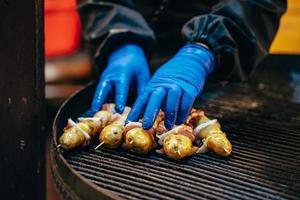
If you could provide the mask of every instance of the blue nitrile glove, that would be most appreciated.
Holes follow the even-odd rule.
[[[166,128],[171,129],[176,121],[176,124],[182,124],[188,115],[196,97],[201,93],[204,85],[206,76],[213,71],[214,65],[214,58],[211,51],[199,44],[187,44],[179,50],[176,55],[158,69],[149,82],[141,95],[139,95],[127,118],[126,122],[133,121],[137,121],[140,115],[144,112],[142,125],[145,130],[151,128],[160,108],[163,107],[165,111],[165,124]],[[161,105],[164,99],[166,98],[165,105]]]
[[[144,52],[142,48],[134,44],[126,44],[121,46],[112,53],[110,55],[108,59],[108,65],[102,74],[92,101],[91,112],[97,112],[105,101],[108,95],[114,87],[115,91],[115,110],[120,113],[122,113],[126,105],[127,98],[130,85],[132,80],[136,82],[138,94],[140,94],[143,89],[146,85],[150,77],[148,65]]]

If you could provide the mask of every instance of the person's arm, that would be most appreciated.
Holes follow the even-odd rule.
[[[88,114],[91,115],[99,110],[109,94],[114,90],[115,96],[116,111],[122,113],[126,105],[130,84],[134,83],[139,94],[147,83],[150,77],[147,60],[146,58],[151,51],[155,41],[155,37],[153,32],[144,19],[141,14],[133,9],[133,4],[131,0],[121,0],[99,1],[94,0],[79,5],[79,11],[84,32],[85,39],[96,48],[94,54],[95,64],[99,71],[102,71]]]
[[[103,68],[106,64],[109,54],[123,44],[128,42],[136,44],[142,48],[147,56],[149,55],[153,48],[155,41],[155,34],[146,22],[141,14],[134,9],[133,1],[129,0],[106,0],[100,1],[92,0],[80,4],[78,7],[85,38],[91,44],[94,49],[95,64]]]
[[[166,101],[165,109],[166,114],[165,125],[169,130],[173,127],[174,123],[179,124],[183,123],[188,115],[197,96],[201,94],[206,78],[212,72],[217,79],[226,80],[243,80],[250,75],[255,67],[267,53],[278,27],[280,17],[286,9],[286,0],[280,0],[275,1],[267,0],[223,0],[213,8],[210,14],[197,16],[193,18],[184,25],[182,32],[185,40],[187,44],[180,49],[177,54],[157,70],[147,85],[142,95],[140,95],[129,114],[126,122],[138,120],[139,116],[143,114],[143,128],[147,129],[151,128],[160,108],[163,107],[164,98]],[[145,113],[142,109],[146,107]]]
[[[267,54],[278,28],[280,22],[280,18],[285,11],[287,3],[286,0],[224,0],[214,6],[209,14],[195,16],[184,25],[182,30],[182,34],[186,42],[198,42],[206,44],[215,56],[215,69],[212,77],[221,80],[244,80],[249,77],[259,63]]]

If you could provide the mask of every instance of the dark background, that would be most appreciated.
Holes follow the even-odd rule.
[[[28,1],[18,0],[1,0],[0,3],[0,101],[0,120],[1,124],[0,139],[0,183],[1,199],[44,199],[45,195],[45,165],[44,146],[45,136],[43,132],[44,88],[44,74],[43,21],[43,0]]]

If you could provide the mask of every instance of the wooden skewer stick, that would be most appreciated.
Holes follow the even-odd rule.
[[[103,141],[97,146],[96,146],[94,150],[96,150],[104,144],[104,141]]]
[[[61,144],[57,145],[57,148],[60,148],[61,146]]]
[[[181,154],[181,152],[179,150],[178,153],[179,157]]]

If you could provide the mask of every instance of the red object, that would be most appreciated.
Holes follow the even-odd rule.
[[[81,29],[79,16],[77,10],[77,5],[76,0],[45,0],[45,50],[46,58],[67,55],[73,53],[79,49],[81,33]]]

